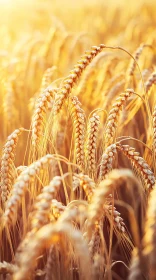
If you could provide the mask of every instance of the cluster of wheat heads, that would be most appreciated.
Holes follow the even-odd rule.
[[[42,14],[34,5],[20,7],[21,17],[14,18],[20,10],[17,5],[10,14],[10,22],[4,23],[0,29],[1,38],[0,57],[0,114],[1,126],[0,141],[1,151],[0,174],[0,279],[27,280],[39,279],[52,280],[118,280],[156,279],[156,231],[156,193],[155,182],[156,168],[155,164],[156,146],[156,107],[154,94],[156,81],[155,19],[153,6],[148,3],[139,5],[141,13],[139,17],[133,8],[133,16],[126,7],[116,9],[111,5],[102,8],[101,3],[83,3],[77,4],[76,10],[71,6],[66,15],[62,15],[55,2],[55,15],[49,15],[50,1],[46,0],[39,4]],[[103,8],[107,14],[103,23]],[[31,7],[33,17],[27,13]],[[92,35],[87,27],[92,25]],[[96,10],[95,22],[91,21]],[[29,25],[21,21],[26,18]],[[73,19],[73,27],[69,24]],[[112,23],[112,17],[116,23]],[[87,26],[83,32],[83,26]],[[77,18],[78,28],[75,19]]]

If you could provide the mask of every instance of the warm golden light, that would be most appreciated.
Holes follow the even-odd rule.
[[[16,0],[0,0],[0,5],[4,5],[2,6],[8,5],[12,5],[16,3]]]
[[[0,0],[0,280],[133,280],[140,279],[156,280],[156,129],[156,1],[144,0]]]

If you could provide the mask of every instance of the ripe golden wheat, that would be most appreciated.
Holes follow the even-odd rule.
[[[30,1],[16,0],[0,0],[0,33],[1,37],[0,56],[0,118],[1,124],[0,143],[1,147],[0,180],[0,280],[44,280],[126,280],[156,279],[156,150],[156,100],[155,96],[156,74],[155,1],[110,1],[109,6],[105,1],[39,0]]]

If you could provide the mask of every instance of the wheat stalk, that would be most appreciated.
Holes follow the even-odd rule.
[[[91,202],[91,200],[95,190],[95,184],[93,180],[87,175],[85,175],[81,173],[82,174],[78,174],[80,188],[82,188],[84,190],[87,197],[88,202]]]

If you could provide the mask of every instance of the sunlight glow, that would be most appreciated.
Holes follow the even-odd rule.
[[[4,7],[7,6],[13,6],[18,5],[16,4],[26,1],[24,0],[0,0],[0,5]]]

